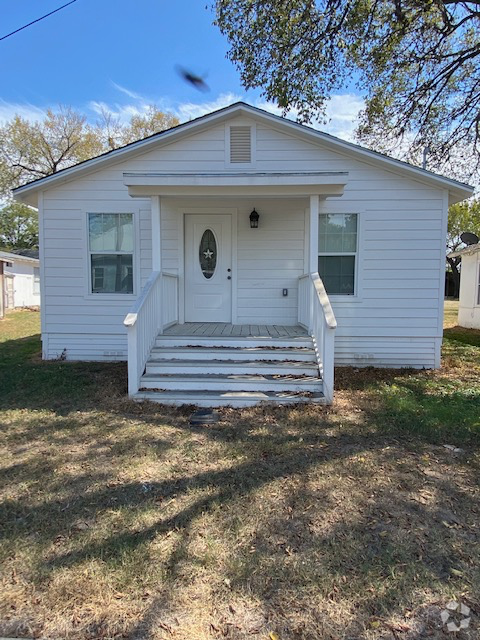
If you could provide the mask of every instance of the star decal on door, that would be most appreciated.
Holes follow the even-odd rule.
[[[213,256],[214,255],[212,251],[208,249],[207,250],[203,252],[206,259],[210,260]]]

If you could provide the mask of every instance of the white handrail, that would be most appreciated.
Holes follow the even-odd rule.
[[[299,278],[299,296],[298,319],[299,323],[307,327],[313,337],[319,368],[323,382],[323,392],[328,404],[332,404],[334,392],[334,353],[335,331],[337,327],[337,322],[327,293],[318,272],[305,274]]]
[[[161,274],[160,272],[156,271],[152,272],[145,285],[139,297],[135,302],[127,315],[124,320],[124,326],[134,326],[137,320],[138,315],[144,305],[150,294]]]
[[[328,328],[335,329],[337,328],[337,323],[329,298],[322,280],[317,272],[310,274],[311,279],[313,283],[320,303],[324,314],[326,323]]]
[[[156,270],[149,277],[141,293],[124,320],[124,324],[127,328],[128,354],[128,391],[130,396],[135,395],[140,387],[140,380],[145,368],[146,361],[155,342],[157,335],[163,331],[164,326],[175,323],[178,319],[178,277],[173,274],[163,274]]]

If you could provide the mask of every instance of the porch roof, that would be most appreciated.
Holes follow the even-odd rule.
[[[303,171],[301,172],[212,172],[192,173],[128,172],[123,173],[124,183],[128,188],[129,195],[133,197],[143,197],[155,195],[263,195],[267,196],[286,195],[302,196],[319,195],[325,197],[338,197],[342,195],[348,180],[348,172],[340,171],[329,171],[313,172]]]

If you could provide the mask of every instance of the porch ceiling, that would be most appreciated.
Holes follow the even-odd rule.
[[[184,174],[149,172],[123,173],[124,183],[128,188],[129,195],[133,197],[143,197],[157,195],[198,195],[207,196],[230,195],[263,195],[267,196],[290,195],[298,196],[319,195],[323,197],[338,197],[342,195],[348,180],[348,172],[256,172],[206,173]]]

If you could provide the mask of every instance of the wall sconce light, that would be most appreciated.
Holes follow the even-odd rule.
[[[249,217],[250,223],[250,228],[258,228],[259,216],[258,212],[256,212],[255,208],[254,208]]]

